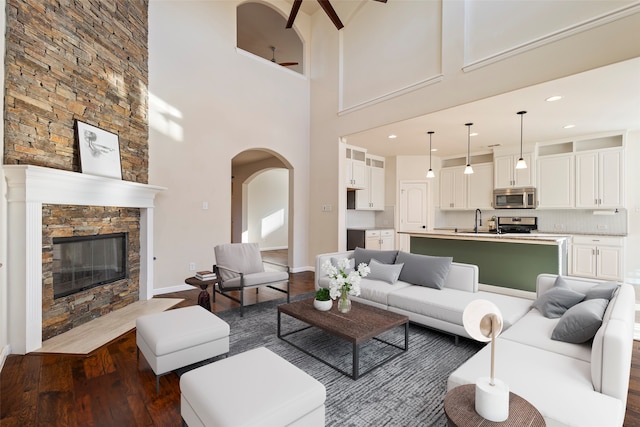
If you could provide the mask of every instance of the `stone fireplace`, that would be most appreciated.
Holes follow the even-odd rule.
[[[76,207],[103,207],[139,210],[139,238],[135,239],[139,245],[139,270],[137,299],[146,300],[153,297],[153,210],[155,195],[165,188],[150,185],[30,165],[3,165],[7,183],[8,221],[11,225],[8,234],[8,264],[12,267],[8,270],[9,306],[9,340],[13,353],[23,354],[39,349],[43,340],[43,296],[47,281],[43,274],[43,264],[47,262],[47,252],[43,247],[43,207],[65,205]]]

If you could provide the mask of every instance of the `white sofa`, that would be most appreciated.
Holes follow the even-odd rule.
[[[538,409],[545,419],[547,426],[605,427],[622,426],[625,415],[632,352],[635,309],[635,297],[633,287],[627,284],[621,284],[607,306],[602,323],[593,340],[579,345],[550,339],[553,331],[560,319],[547,319],[535,307],[510,328],[499,336],[496,342],[496,377],[507,383],[511,391],[526,399]],[[473,384],[478,377],[490,375],[490,346],[486,346],[450,375],[447,385],[448,389],[465,384]],[[572,290],[584,293],[600,281],[571,277],[563,277]],[[542,273],[537,280],[537,291],[538,297],[553,287],[557,276]]]
[[[473,300],[480,299],[490,300],[500,308],[504,319],[504,329],[507,329],[528,312],[533,300],[478,290],[478,266],[452,262],[443,289],[419,286],[399,280],[393,284],[365,277],[361,282],[361,295],[351,299],[408,316],[411,322],[452,334],[457,338],[461,336],[470,338],[462,323],[462,314],[467,304]],[[330,279],[321,267],[328,260],[355,256],[353,251],[319,254],[316,258],[315,273],[315,289],[322,287],[328,288]]]

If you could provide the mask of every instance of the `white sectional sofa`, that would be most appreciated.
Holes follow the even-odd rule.
[[[580,344],[551,340],[552,333],[562,318],[547,318],[535,307],[496,340],[496,377],[507,383],[511,391],[526,399],[538,409],[545,419],[547,427],[565,426],[586,427],[605,427],[622,426],[625,415],[632,352],[635,309],[635,298],[633,286],[621,283],[606,307],[602,322],[593,339]],[[447,385],[448,389],[465,384],[473,384],[479,376],[489,376],[490,362],[490,346],[486,346],[450,375]],[[601,282],[582,278],[562,277],[571,289],[584,294]],[[557,276],[544,274],[537,278],[537,295],[541,296],[553,287]]]
[[[476,299],[490,300],[500,308],[504,319],[504,329],[507,329],[528,312],[533,300],[478,290],[478,266],[452,262],[442,289],[416,285],[402,280],[402,276],[394,284],[368,277],[363,278],[361,282],[361,295],[351,299],[408,316],[411,322],[452,334],[457,338],[461,336],[470,338],[462,323],[462,314],[467,304]],[[322,265],[327,261],[355,257],[354,251],[321,254],[316,257],[315,274],[315,289],[322,287],[328,288],[330,279],[322,269]],[[370,253],[375,255],[377,251],[364,251],[356,249],[364,254],[368,264]],[[392,256],[391,251],[379,251],[381,260],[387,255]],[[411,262],[420,261],[420,255],[408,254],[412,257]],[[424,257],[426,262],[436,257]],[[392,258],[387,257],[386,262]]]

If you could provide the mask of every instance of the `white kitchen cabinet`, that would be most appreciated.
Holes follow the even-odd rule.
[[[467,200],[466,191],[466,177],[464,174],[464,167],[452,167],[440,169],[440,208],[444,210],[463,209],[467,208],[466,204]]]
[[[584,277],[594,278],[617,281],[622,280],[623,272],[623,238],[603,236],[574,236],[572,247],[572,275]]]
[[[537,161],[537,190],[538,208],[574,208],[574,158],[573,154],[562,154],[559,155],[539,157]]]
[[[385,184],[385,179],[384,158],[371,155],[366,155],[365,189],[356,191],[356,204],[355,208],[358,210],[384,210]]]
[[[366,188],[367,169],[366,164],[366,149],[351,146],[346,147],[345,171],[346,179],[345,183],[347,188],[360,189]]]
[[[467,207],[471,209],[492,209],[493,193],[494,186],[493,185],[494,169],[492,163],[473,165],[474,173],[467,176]]]
[[[394,237],[395,233],[393,229],[381,229],[377,230],[366,230],[365,235],[365,249],[388,250],[393,250],[395,247],[395,241]]]
[[[498,156],[494,157],[494,184],[496,189],[502,188],[521,187],[532,187],[534,182],[533,174],[534,168],[533,157],[533,153],[523,153],[523,158],[527,165],[527,169],[515,169],[516,164],[521,155]]]
[[[440,208],[444,210],[471,209],[481,208],[486,209],[491,208],[493,195],[493,163],[486,163],[482,164],[473,165],[474,174],[464,175],[464,167],[451,167],[441,169],[440,176]]]
[[[576,154],[576,208],[616,208],[623,207],[623,185],[624,175],[623,166],[624,162],[622,149],[614,149],[595,152],[587,152]]]

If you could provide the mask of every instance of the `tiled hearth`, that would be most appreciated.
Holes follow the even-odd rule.
[[[153,297],[153,267],[152,262],[154,197],[165,188],[150,185],[30,165],[4,165],[4,170],[7,183],[8,221],[12,225],[8,233],[8,276],[9,342],[12,353],[24,354],[39,349],[42,345],[42,204],[51,204],[91,206],[109,206],[140,208],[140,269],[139,300],[147,300]]]

